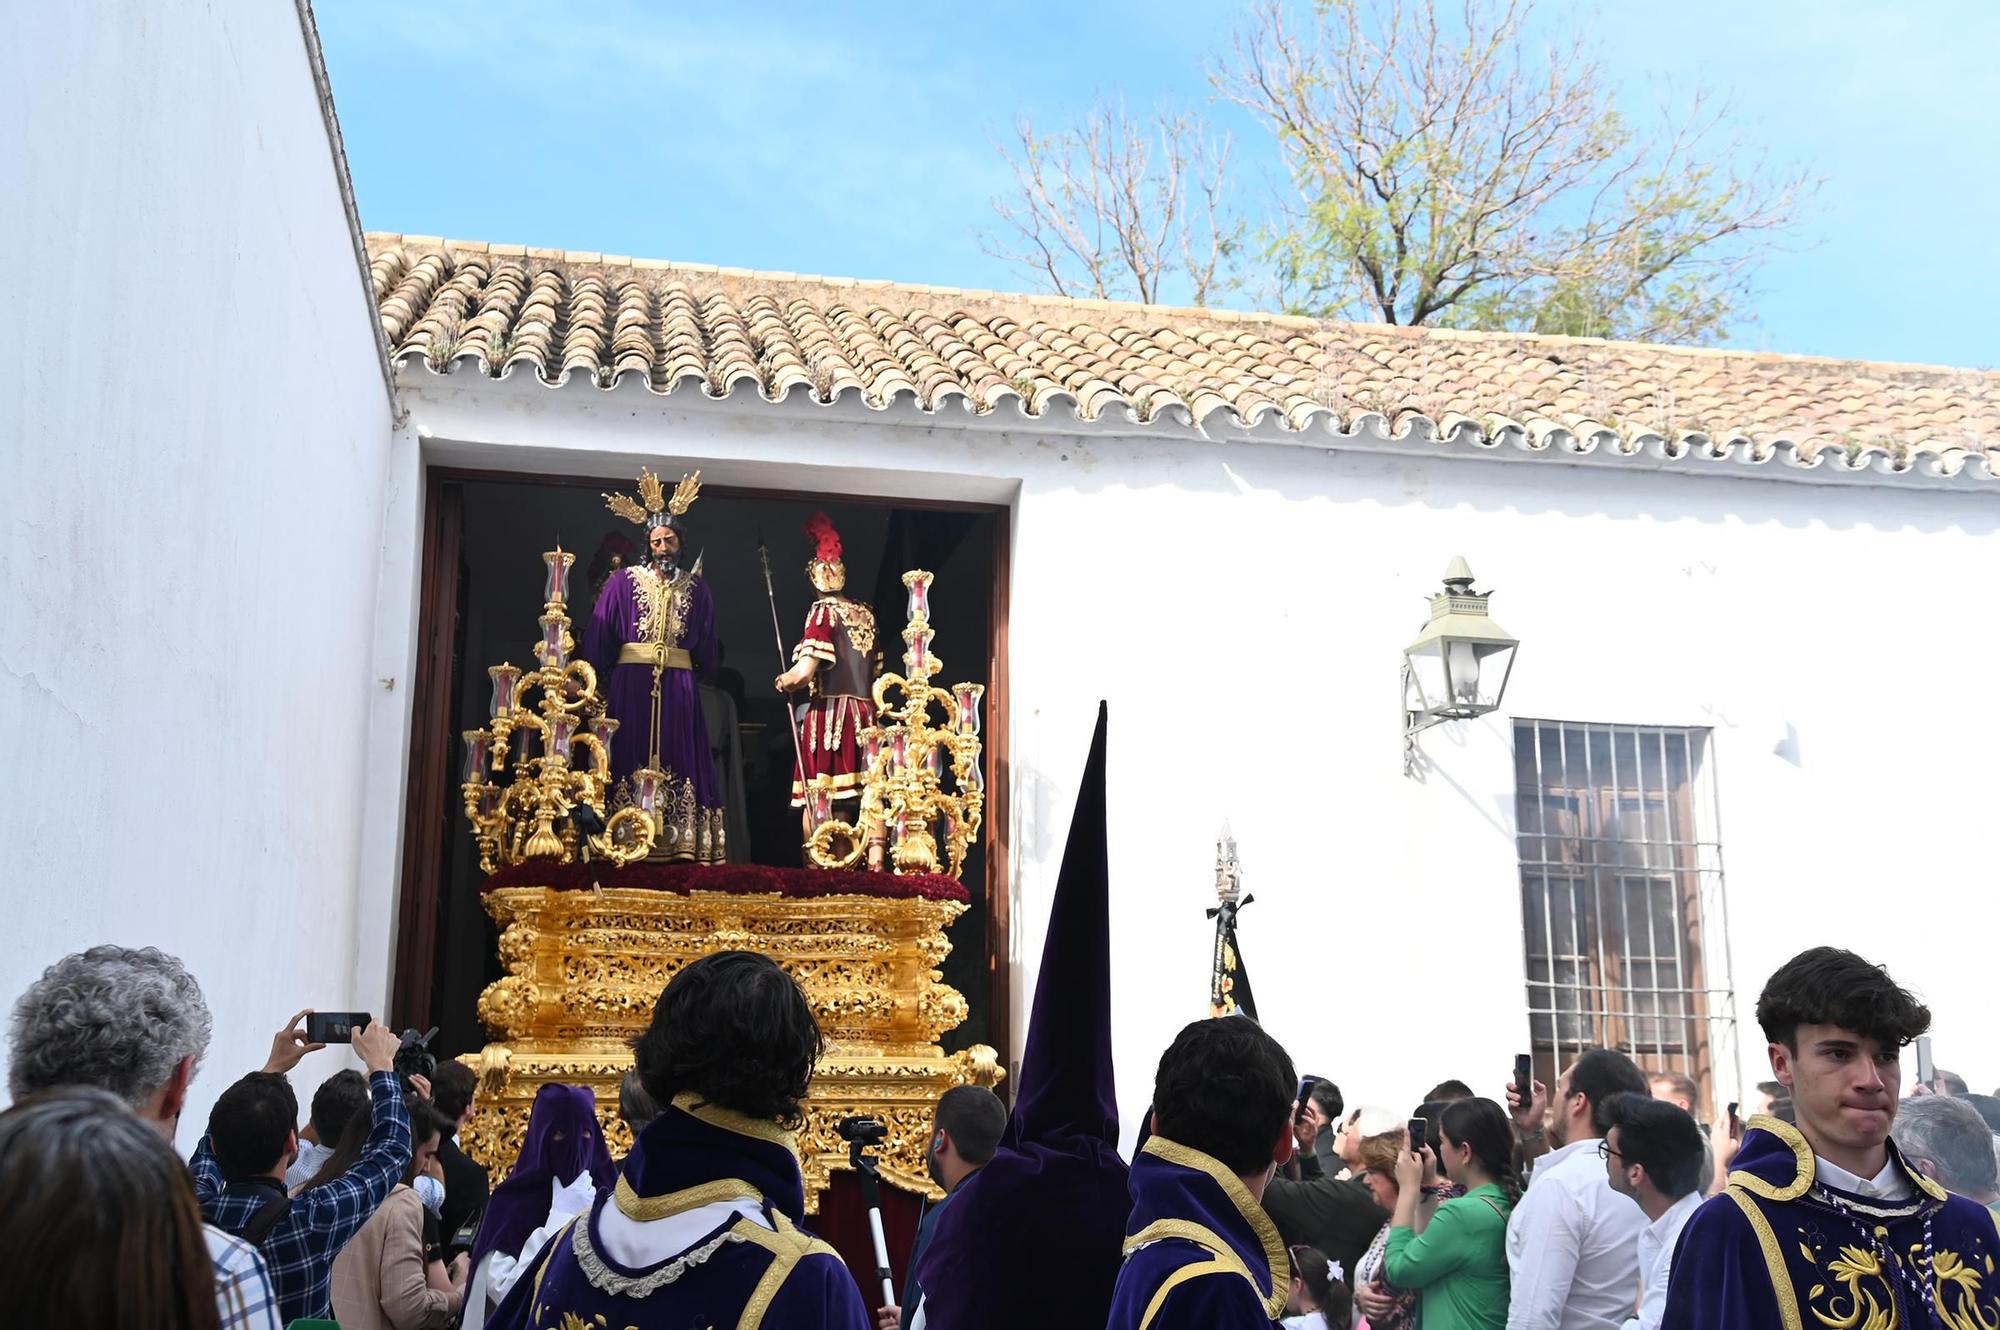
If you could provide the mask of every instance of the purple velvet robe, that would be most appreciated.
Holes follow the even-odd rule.
[[[649,640],[635,569],[622,567],[611,575],[600,594],[583,640],[583,655],[596,670],[609,715],[621,723],[613,737],[611,765],[614,789],[650,760],[654,739],[650,726],[653,710],[654,667],[647,663],[618,664],[619,651],[625,644]],[[716,647],[713,601],[704,579],[694,576],[686,594],[684,615],[665,632],[666,646],[682,648],[690,655],[694,669],[666,668],[660,675],[661,701],[657,741],[661,763],[677,789],[683,781],[691,782],[699,813],[720,828],[723,801],[697,689],[697,674],[714,668]],[[670,613],[665,603],[653,608],[657,614]]]

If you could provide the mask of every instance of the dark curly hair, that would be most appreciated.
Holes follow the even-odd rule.
[[[1765,985],[1755,1013],[1769,1043],[1780,1043],[1797,1054],[1797,1028],[1803,1024],[1832,1025],[1875,1040],[1886,1048],[1899,1049],[1930,1029],[1931,1011],[1892,980],[1885,970],[1850,951],[1822,946],[1800,953],[1779,969]]]
[[[1239,1015],[1199,1020],[1185,1027],[1161,1058],[1156,1075],[1153,1109],[1158,1136],[1208,1155],[1239,1176],[1256,1173],[1272,1164],[1273,1150],[1284,1131],[1298,1086],[1293,1062],[1282,1046],[1249,1017]]]
[[[676,974],[660,996],[649,1028],[634,1040],[635,1063],[644,1087],[659,1104],[666,1105],[678,1094],[690,1091],[706,1103],[793,1128],[801,1122],[801,1107],[823,1042],[816,1020],[798,984],[768,957],[752,952],[722,951],[697,960]]]

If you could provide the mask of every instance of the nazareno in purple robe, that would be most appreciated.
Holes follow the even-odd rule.
[[[723,801],[697,689],[697,674],[714,668],[716,649],[713,601],[704,579],[685,573],[656,593],[639,585],[650,578],[646,564],[613,571],[599,596],[583,640],[583,656],[595,667],[609,714],[620,723],[612,741],[613,806],[621,806],[631,799],[630,777],[652,758],[655,736],[651,731],[655,668],[649,663],[618,663],[622,646],[654,640],[688,653],[693,669],[668,667],[660,671],[660,713],[656,739],[661,767],[669,774],[670,824],[662,833],[659,856],[714,864],[726,861],[723,828]],[[667,617],[663,628],[654,623],[656,614]]]

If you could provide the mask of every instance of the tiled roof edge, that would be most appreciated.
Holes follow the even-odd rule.
[[[2000,370],[1933,363],[1885,361],[1673,343],[1657,343],[1539,333],[1474,330],[1351,322],[1213,306],[1177,306],[1062,296],[1042,293],[978,289],[634,258],[628,256],[390,232],[367,232],[364,238],[372,255],[387,246],[446,250],[458,254],[534,260],[566,266],[620,268],[696,278],[721,278],[805,287],[850,288],[874,294],[893,293],[1092,312],[1143,313],[1161,318],[1194,319],[1304,331],[1325,327],[1364,327],[1379,335],[1555,347],[1624,349],[1682,357],[1861,370],[1889,374],[1981,375],[2000,383]]]

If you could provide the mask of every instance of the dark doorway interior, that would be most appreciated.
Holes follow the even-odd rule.
[[[448,743],[451,757],[428,781],[414,777],[396,1004],[399,1022],[440,1027],[439,1051],[450,1055],[477,1050],[487,1039],[474,1014],[478,993],[500,974],[493,926],[478,901],[478,858],[461,810],[457,784],[462,732],[486,722],[489,665],[530,660],[540,611],[541,553],[558,541],[578,553],[571,614],[579,636],[590,611],[590,561],[614,532],[643,543],[643,533],[605,510],[601,483],[481,478],[433,480],[430,501],[448,520],[430,522],[425,583],[426,616],[419,639],[433,645],[433,700],[427,710],[422,671],[416,701],[417,744]],[[708,684],[730,695],[736,706],[744,772],[746,829],[732,857],[776,866],[801,863],[797,815],[788,805],[793,760],[786,704],[772,683],[783,664],[757,555],[759,534],[768,541],[785,651],[797,642],[813,594],[803,574],[811,546],[800,530],[814,510],[827,511],[843,537],[849,594],[875,605],[887,669],[899,671],[905,603],[901,572],[918,566],[933,571],[932,617],[943,685],[968,680],[988,685],[988,741],[997,734],[1005,681],[993,678],[1004,637],[1004,523],[997,509],[926,508],[748,492],[708,491],[690,512],[683,562],[700,555],[716,606],[723,661]],[[996,912],[1004,925],[1005,896],[989,884],[989,848],[975,847],[963,873],[972,904],[951,931],[953,950],[943,975],[968,998],[969,1019],[944,1039],[948,1050],[985,1042],[1006,1049],[1004,961],[996,955]],[[988,842],[1003,823],[1004,800],[989,806]],[[1000,783],[1003,754],[988,752],[989,788]],[[417,818],[440,818],[442,832],[420,837]],[[448,561],[455,564],[455,585],[445,585]]]

